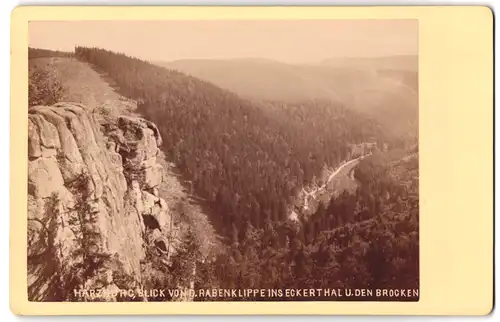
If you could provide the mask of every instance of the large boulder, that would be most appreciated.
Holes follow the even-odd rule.
[[[158,130],[154,124],[141,118],[125,116],[120,116],[117,121],[118,129],[113,129],[113,137],[120,153],[122,156],[125,172],[127,172],[127,178],[138,181],[142,190],[151,190],[160,185],[163,180],[163,169],[157,162],[156,158],[159,153],[159,146],[163,143]]]
[[[162,167],[157,163],[158,147],[163,143],[155,124],[140,118],[120,116],[105,128],[99,123],[99,119],[79,103],[58,103],[52,106],[37,106],[29,108],[28,123],[28,198],[30,202],[28,209],[28,287],[29,299],[35,301],[61,300],[61,278],[80,259],[77,255],[82,247],[82,231],[91,232],[97,242],[94,251],[114,258],[114,264],[97,272],[83,284],[101,283],[113,288],[112,271],[119,267],[121,274],[130,274],[139,286],[141,280],[141,261],[145,259],[146,248],[145,243],[147,228],[144,222],[144,215],[151,215],[159,224],[160,235],[154,239],[162,240],[169,228],[169,211],[165,201],[157,195],[157,188],[162,182]],[[84,211],[86,222],[82,223],[78,211]]]

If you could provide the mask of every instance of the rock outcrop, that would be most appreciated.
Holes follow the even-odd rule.
[[[158,147],[163,143],[155,124],[143,119],[129,116],[120,116],[101,125],[95,116],[82,105],[74,103],[59,103],[52,106],[36,106],[29,109],[28,176],[28,292],[30,301],[48,301],[65,300],[68,296],[79,297],[69,288],[82,286],[115,290],[125,287],[130,288],[141,286],[141,262],[145,259],[148,248],[156,248],[160,256],[168,256],[171,252],[168,236],[173,228],[167,203],[158,195],[158,188],[162,182],[162,167],[157,163]],[[81,263],[96,263],[94,271]],[[70,281],[61,279],[73,275],[79,277]],[[90,259],[89,252],[94,255]]]

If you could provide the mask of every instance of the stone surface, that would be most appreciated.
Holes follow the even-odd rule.
[[[61,283],[59,274],[54,273],[69,270],[73,264],[81,260],[76,255],[81,243],[82,230],[95,232],[98,243],[96,251],[114,257],[114,266],[98,272],[84,283],[115,289],[112,273],[118,270],[133,277],[137,283],[141,283],[141,262],[145,257],[148,232],[143,220],[143,215],[151,215],[159,224],[160,228],[156,233],[155,240],[162,240],[170,228],[170,214],[166,202],[154,193],[162,182],[162,167],[157,163],[158,147],[163,143],[155,124],[143,119],[129,116],[120,116],[104,126],[81,104],[61,102],[51,106],[37,106],[29,109],[28,122],[28,170],[29,208],[28,291],[30,301],[56,300],[60,294],[57,288]],[[82,225],[74,224],[78,209],[85,209],[94,219]],[[79,185],[82,176],[88,179]],[[77,208],[82,202],[86,208]]]

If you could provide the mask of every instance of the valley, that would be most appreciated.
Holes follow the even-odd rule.
[[[291,83],[302,80],[284,91],[283,66],[275,74],[274,87],[269,84],[270,67],[255,69],[252,77],[242,72],[234,73],[228,84],[239,86],[234,77],[258,82],[269,89],[270,96],[249,94],[205,77],[155,65],[139,59],[99,48],[76,47],[70,54],[31,51],[30,68],[33,82],[30,86],[31,112],[47,109],[57,114],[59,108],[74,109],[57,103],[78,104],[86,123],[95,124],[96,145],[104,147],[100,157],[113,159],[118,165],[122,197],[116,197],[117,206],[133,204],[138,221],[122,218],[127,212],[114,211],[110,217],[97,216],[104,226],[115,227],[117,220],[122,223],[121,233],[128,229],[134,251],[122,251],[121,240],[125,235],[114,236],[100,233],[100,238],[125,258],[118,262],[134,267],[135,271],[121,274],[137,285],[158,288],[210,289],[215,288],[276,288],[359,287],[370,284],[379,287],[418,287],[418,214],[418,149],[415,128],[418,123],[417,94],[412,70],[376,72],[351,68],[347,71],[325,70],[318,67],[285,67]],[[169,216],[158,218],[152,215],[159,208]],[[197,298],[188,300],[236,300],[229,298]],[[55,87],[50,97],[40,89]],[[237,300],[266,300],[249,296]],[[82,146],[86,146],[84,138],[75,134]],[[58,167],[65,170],[65,163],[58,159]],[[258,61],[259,66],[266,63],[276,67],[274,62]],[[123,271],[113,265],[112,272]],[[42,205],[45,199],[36,200]]]

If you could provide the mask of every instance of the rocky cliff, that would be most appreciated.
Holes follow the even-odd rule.
[[[28,179],[28,292],[30,301],[58,301],[88,297],[89,294],[74,293],[73,289],[88,288],[115,290],[141,287],[142,279],[141,264],[151,252],[166,262],[173,251],[170,236],[174,230],[169,209],[164,199],[159,196],[158,189],[162,182],[162,168],[157,161],[158,147],[163,143],[158,130],[153,123],[137,117],[120,115],[104,121],[80,103],[58,103],[52,106],[37,106],[29,108]],[[107,300],[117,300],[116,295]]]

